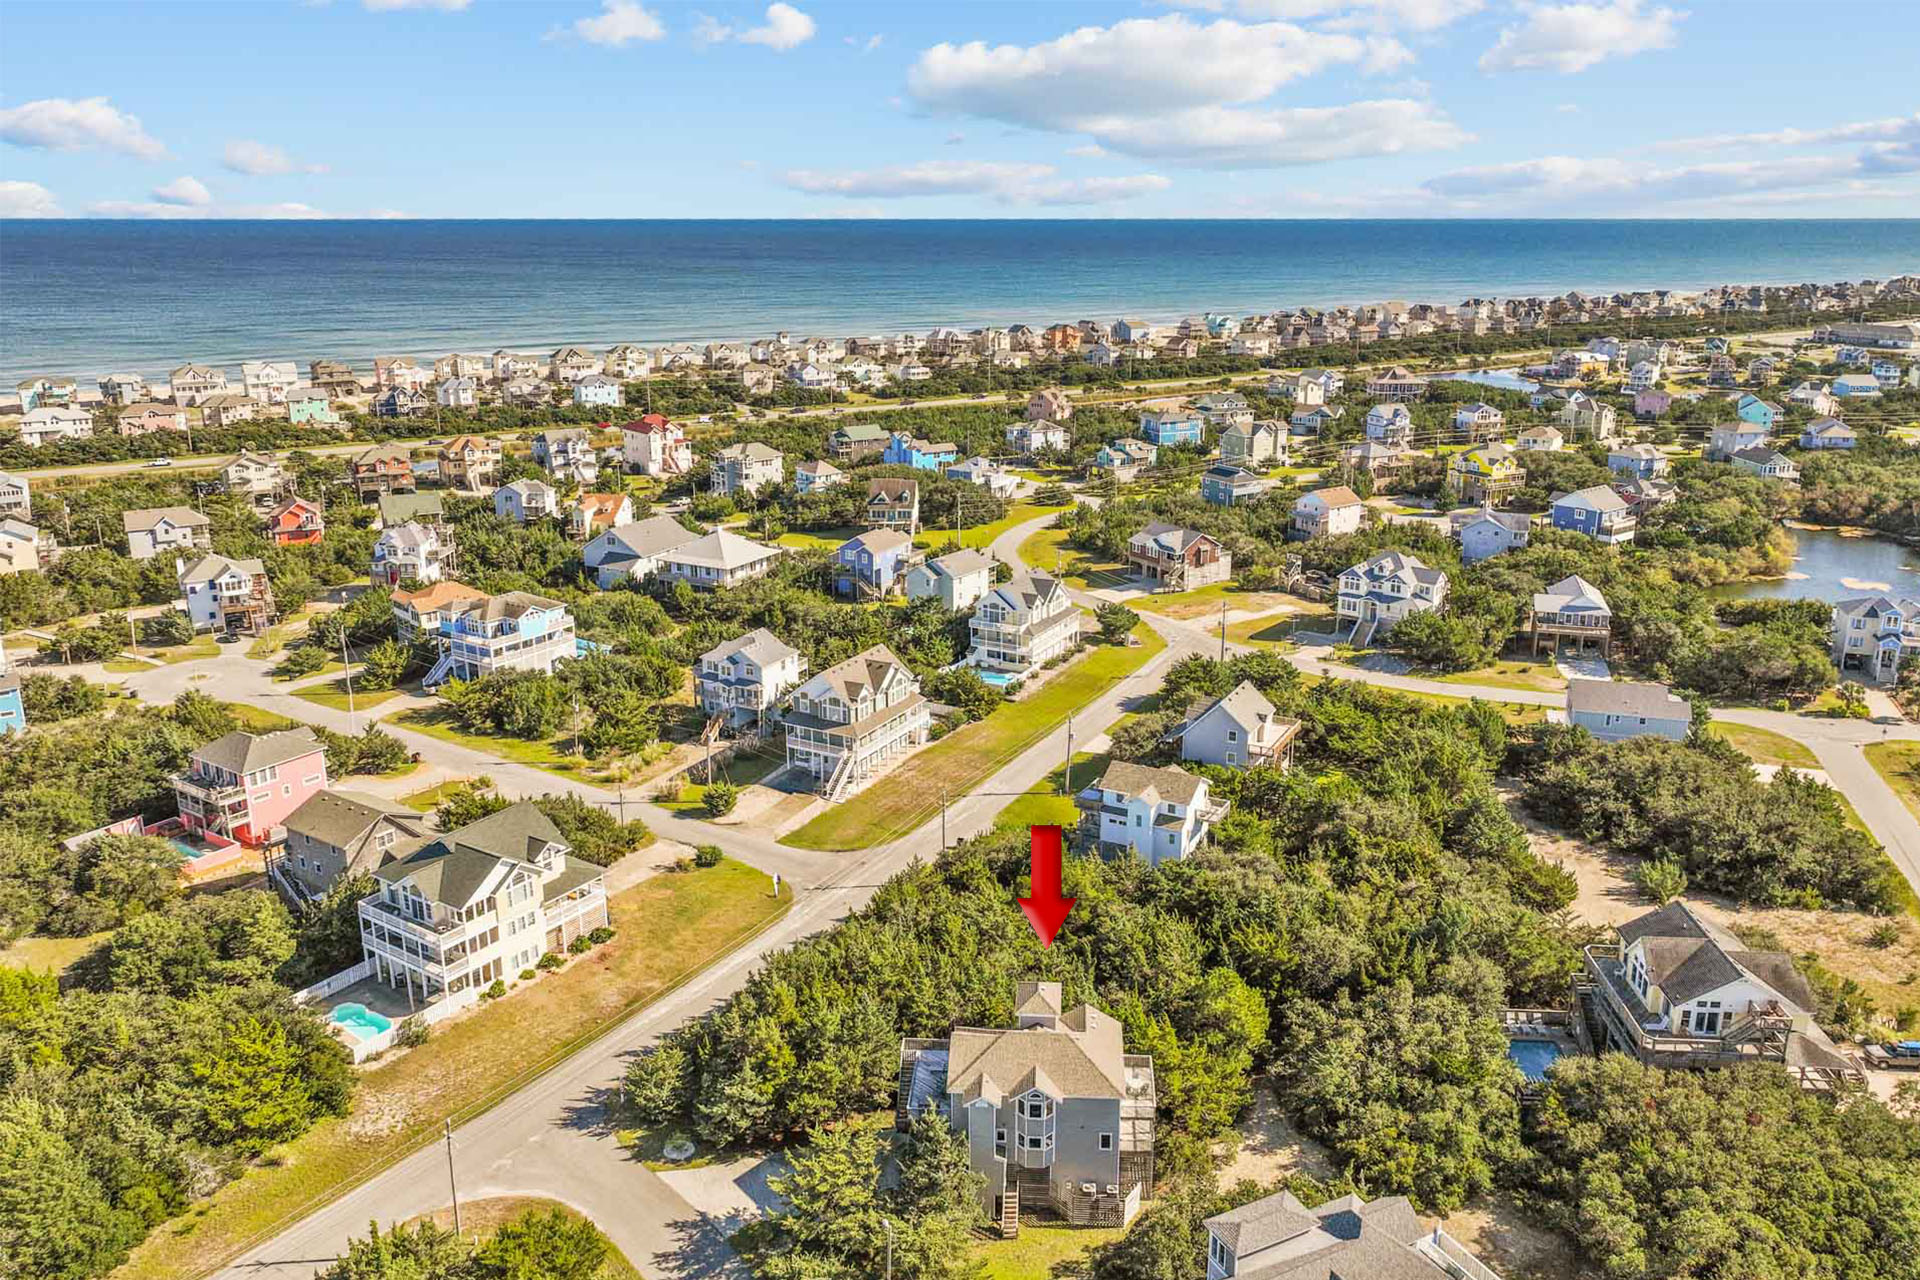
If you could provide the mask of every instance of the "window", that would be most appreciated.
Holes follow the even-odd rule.
[[[1227,730],[1226,739],[1229,743],[1237,743],[1239,740],[1239,734],[1237,730]]]
[[[1025,1145],[1028,1150],[1038,1150],[1042,1149],[1042,1138],[1038,1135],[1027,1135]]]
[[[1112,1151],[1114,1143],[1114,1135],[1111,1133],[1103,1132],[1098,1135],[1098,1149],[1101,1151]]]
[[[1003,1146],[1007,1143],[1008,1133],[1005,1128],[997,1128],[995,1140],[997,1145]]]

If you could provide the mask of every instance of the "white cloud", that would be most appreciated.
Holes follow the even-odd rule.
[[[233,140],[223,148],[222,163],[227,170],[251,176],[262,176],[301,173],[315,174],[326,172],[326,166],[295,161],[282,147],[253,140]]]
[[[1579,73],[1610,57],[1627,56],[1674,46],[1678,25],[1688,14],[1669,8],[1646,9],[1642,0],[1600,0],[1564,5],[1528,4],[1521,6],[1526,19],[1522,26],[1503,28],[1496,43],[1482,55],[1478,65],[1482,71],[1551,70],[1566,74]]]
[[[655,41],[665,37],[666,29],[657,16],[632,0],[604,0],[601,15],[578,19],[568,28],[556,28],[548,33],[548,40],[569,33],[586,42],[611,47],[622,47],[634,41]]]
[[[24,181],[0,181],[0,218],[51,218],[63,216],[57,200],[49,190],[40,184]]]
[[[1456,145],[1468,137],[1430,104],[1397,99],[1319,108],[1256,106],[1296,79],[1340,64],[1381,71],[1402,65],[1410,55],[1397,42],[1381,37],[1311,31],[1283,23],[1244,24],[1224,19],[1202,25],[1180,13],[1080,29],[1035,46],[938,45],[924,51],[909,73],[909,87],[920,105],[1048,131],[1084,134],[1110,151],[1212,167],[1272,167]]]
[[[156,187],[151,194],[153,200],[171,205],[186,206],[204,206],[212,203],[212,195],[205,185],[191,176],[183,176],[169,183]]]
[[[1527,207],[1605,208],[1631,211],[1656,205],[1752,196],[1768,192],[1837,188],[1860,177],[1864,161],[1855,157],[1779,157],[1755,161],[1724,161],[1655,169],[1638,160],[1552,156],[1519,162],[1460,170],[1430,179],[1422,186],[1430,194],[1452,202],[1460,209]]]
[[[445,12],[459,12],[469,7],[471,0],[363,0],[363,7],[369,12],[387,12],[405,10],[435,10]]]
[[[729,41],[762,45],[782,52],[790,50],[812,38],[816,34],[817,26],[813,18],[789,4],[777,2],[766,7],[764,25],[743,30],[737,29],[704,14],[699,15],[693,34],[696,41],[706,44],[716,44]],[[868,51],[878,46],[878,36],[868,42]]]
[[[1091,143],[1069,148],[1066,153],[1070,156],[1082,158],[1094,158],[1106,156],[1108,152],[1098,144]]]
[[[1920,140],[1920,112],[1914,115],[1851,123],[1816,129],[1787,128],[1768,132],[1714,135],[1654,143],[1655,148],[1666,150],[1697,150],[1757,147],[1799,146],[1872,139],[1876,140],[1911,141]]]
[[[40,99],[0,111],[0,138],[19,146],[67,152],[95,149],[111,151],[153,161],[167,154],[164,146],[145,131],[139,119],[114,107],[105,96],[86,99]]]
[[[931,161],[910,165],[836,173],[797,169],[784,175],[785,186],[805,193],[859,199],[883,199],[961,195],[985,196],[1006,204],[1069,205],[1107,203],[1165,190],[1172,185],[1168,179],[1154,174],[1082,179],[1060,179],[1054,166],[1048,164],[959,161]]]
[[[88,214],[95,217],[141,219],[247,219],[300,220],[358,217],[363,215],[331,213],[299,202],[287,202],[263,205],[212,205],[190,206],[159,201],[145,202],[112,200],[96,202],[88,207]]]
[[[1333,26],[1365,25],[1380,29],[1404,29],[1429,32],[1483,9],[1485,0],[1171,0],[1178,6],[1217,12],[1230,11],[1255,20],[1319,20]]]

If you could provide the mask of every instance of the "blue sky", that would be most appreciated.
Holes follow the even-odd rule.
[[[232,0],[204,3],[7,2],[0,24],[0,215],[131,217],[954,217],[1911,216],[1920,210],[1920,94],[1912,70],[1920,6],[1891,0],[1856,13],[1761,1],[1659,4],[1649,0],[1187,0],[1183,3],[673,4],[631,0]]]

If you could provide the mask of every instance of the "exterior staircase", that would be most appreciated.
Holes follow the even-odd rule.
[[[841,756],[834,770],[820,790],[827,804],[838,803],[844,796],[854,778],[853,763],[854,757],[852,752],[847,752]]]
[[[431,690],[446,682],[454,666],[454,659],[451,649],[441,655],[422,682],[423,688]]]
[[[1355,648],[1362,648],[1369,644],[1378,626],[1378,620],[1377,616],[1362,623],[1357,623],[1350,642]]]
[[[1000,1200],[1000,1213],[998,1225],[1001,1236],[1009,1239],[1016,1238],[1019,1234],[1019,1219],[1021,1195],[1018,1182],[1010,1180]]]

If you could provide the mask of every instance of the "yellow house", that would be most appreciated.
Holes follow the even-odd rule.
[[[1494,505],[1525,482],[1525,474],[1512,447],[1502,443],[1490,443],[1457,454],[1451,460],[1449,474],[1450,485],[1457,490],[1463,503]]]

